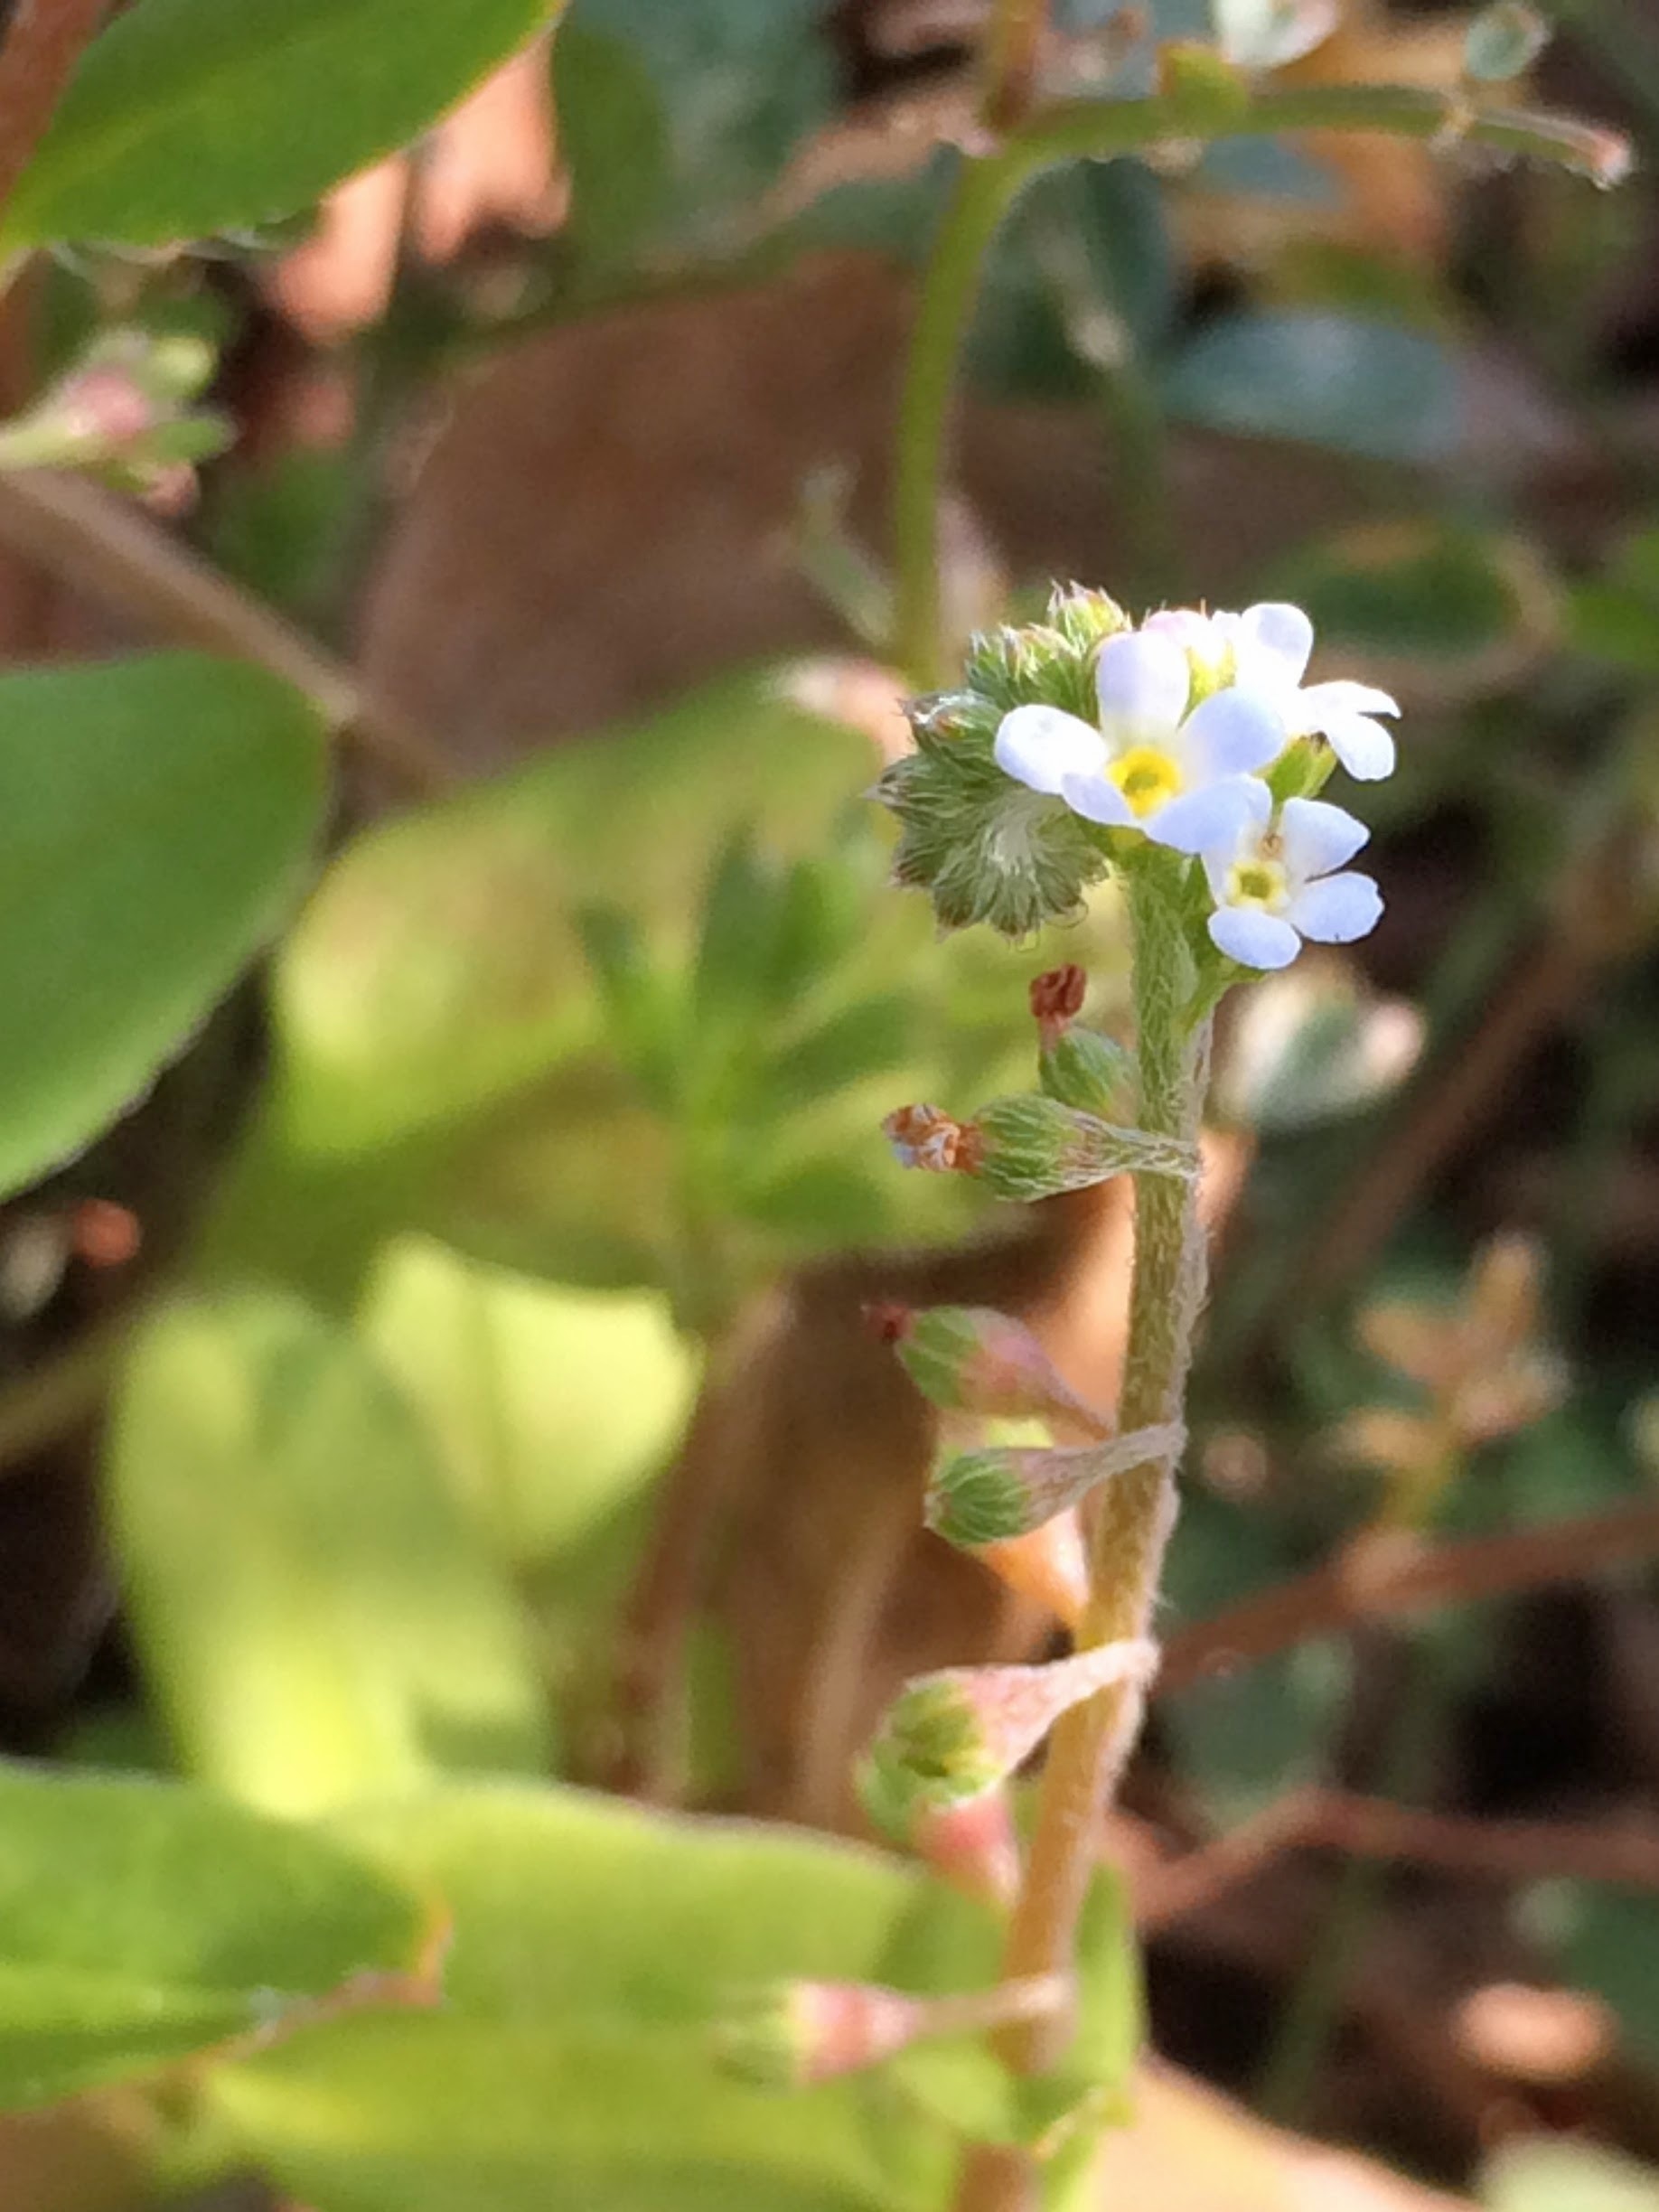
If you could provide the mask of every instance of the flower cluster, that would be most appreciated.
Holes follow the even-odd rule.
[[[1148,843],[1194,861],[1195,924],[1201,910],[1213,951],[1251,970],[1284,968],[1305,940],[1349,942],[1373,929],[1382,908],[1374,883],[1346,867],[1369,834],[1356,818],[1315,796],[1336,764],[1364,782],[1386,777],[1394,766],[1394,741],[1379,717],[1399,712],[1389,694],[1354,680],[1304,682],[1313,647],[1313,624],[1298,607],[1269,602],[1235,613],[1164,610],[1136,626],[1102,594],[1057,593],[1045,623],[976,640],[962,688],[913,708],[918,748],[885,774],[880,794],[902,821],[896,876],[928,889],[947,927],[984,920],[1014,937],[1076,912],[1087,887]]]
[[[1314,643],[1311,622],[1298,607],[1263,603],[1240,614],[1168,611],[1105,640],[1095,657],[1096,721],[1042,703],[1015,707],[1000,720],[993,757],[1012,780],[1098,825],[1135,833],[1201,861],[1214,904],[1208,932],[1218,950],[1251,969],[1279,969],[1294,959],[1303,938],[1342,943],[1366,934],[1382,913],[1373,882],[1345,867],[1367,839],[1366,828],[1340,807],[1293,794],[1277,803],[1264,774],[1297,738],[1322,737],[1343,766],[1363,781],[1386,777],[1394,764],[1393,740],[1376,716],[1399,712],[1390,695],[1355,681],[1301,682]]]

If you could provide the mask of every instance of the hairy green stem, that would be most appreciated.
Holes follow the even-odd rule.
[[[1098,1860],[1100,1821],[1139,1729],[1145,1700],[1140,1687],[1111,1687],[1066,1713],[1051,1736],[1022,1890],[1012,1917],[1003,1967],[1007,1978],[1067,1973],[1073,1964],[1079,1918]],[[1128,1343],[1119,1411],[1119,1431],[1180,1421],[1205,1266],[1195,1185],[1146,1174],[1136,1177],[1135,1255]],[[1208,1024],[1193,1031],[1184,1016],[1191,979],[1181,911],[1183,863],[1148,848],[1129,882],[1143,1128],[1186,1140],[1195,1140],[1207,1064]],[[1145,1635],[1149,1626],[1176,1510],[1175,1459],[1165,1454],[1120,1476],[1099,1494],[1090,1534],[1092,1595],[1076,1639],[1080,1649]],[[964,2174],[957,2212],[1013,2212],[1029,2193],[1029,2180],[1008,2164],[972,2160]],[[1020,2072],[1044,2073],[1063,2057],[1073,2024],[1061,2017],[1016,2025],[998,2038],[1002,2057]]]
[[[934,689],[943,674],[938,567],[938,521],[958,358],[970,322],[985,254],[1022,187],[1045,169],[1073,158],[1110,158],[1157,147],[1197,149],[1215,136],[1262,136],[1308,131],[1358,132],[1480,149],[1503,158],[1555,162],[1606,185],[1619,182],[1630,167],[1629,145],[1618,134],[1564,117],[1472,107],[1457,93],[1408,87],[1338,85],[1241,93],[1223,115],[1204,93],[1176,89],[1148,98],[1069,104],[1047,111],[1008,136],[995,154],[964,155],[928,264],[912,338],[899,417],[893,520],[896,659],[914,688]]]

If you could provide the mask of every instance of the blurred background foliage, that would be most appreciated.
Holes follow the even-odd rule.
[[[1111,895],[1051,943],[937,941],[920,902],[895,895],[869,783],[898,744],[887,509],[895,398],[916,282],[974,123],[977,0],[572,0],[550,41],[533,0],[284,0],[285,40],[202,0],[136,0],[103,34],[0,223],[8,250],[53,243],[0,302],[0,647],[1,701],[0,1739],[0,2200],[22,2212],[278,2204],[323,2212],[698,2212],[743,2196],[788,2212],[937,2207],[959,2134],[1017,2134],[1004,2084],[964,2046],[782,2104],[715,2072],[708,2023],[745,1982],[797,1973],[960,1990],[986,1974],[989,1924],[861,1841],[844,1776],[876,1711],[915,1667],[1042,1652],[1054,1622],[920,1530],[928,1420],[859,1317],[871,1298],[1008,1304],[1083,1389],[1111,1389],[1128,1248],[1113,1199],[993,1210],[955,1181],[901,1175],[876,1131],[904,1099],[971,1106],[1030,1079],[1029,978],[1079,959],[1103,1026],[1124,1013]],[[1659,311],[1651,183],[1608,194],[1455,144],[1219,132],[1043,175],[994,246],[970,342],[940,579],[953,644],[1076,574],[1132,604],[1293,596],[1332,662],[1401,695],[1401,769],[1373,810],[1383,928],[1240,998],[1222,1036],[1210,1157],[1216,1262],[1160,1693],[1094,1907],[1084,2065],[1123,2127],[1067,2199],[1245,2212],[1308,2203],[1624,2212],[1659,2203]],[[1659,36],[1633,0],[1571,0],[1541,56],[1449,9],[1235,4],[1216,23],[1284,86],[1397,82],[1483,98],[1470,70],[1655,140]],[[1143,97],[1159,42],[1213,33],[1196,1],[1056,0],[1041,69],[1054,97]],[[1155,2070],[1138,2077],[1129,1922],[1145,1932]]]

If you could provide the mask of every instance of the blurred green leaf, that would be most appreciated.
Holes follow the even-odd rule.
[[[1653,2212],[1659,2200],[1659,2170],[1640,2165],[1613,2151],[1582,2142],[1541,2136],[1511,2143],[1495,2155],[1484,2176],[1480,2201],[1488,2212]]]
[[[551,2205],[599,2212],[722,2212],[742,2201],[781,2212],[922,2212],[926,2199],[895,2191],[882,2174],[864,2117],[866,2085],[853,2081],[783,2097],[728,2079],[714,2067],[712,2024],[737,1994],[784,1976],[868,1977],[920,1878],[878,1854],[773,1828],[660,1818],[600,1797],[501,1786],[458,1791],[351,1820],[351,1834],[404,1878],[444,1895],[455,1916],[443,2013],[340,2022],[213,2076],[225,2157],[253,2158],[299,2198],[337,2212],[547,2212]],[[948,2153],[940,2141],[931,2170],[937,2182]]]
[[[560,27],[555,78],[559,148],[570,179],[572,206],[561,240],[586,271],[611,272],[626,267],[640,255],[662,221],[671,192],[671,161],[665,105],[649,69],[631,42],[589,30],[578,7],[576,19]]]
[[[429,1240],[409,1237],[385,1251],[372,1279],[363,1313],[364,1335],[424,1420],[441,1452],[455,1491],[501,1557],[518,1570],[545,1569],[594,1537],[616,1512],[641,1495],[664,1467],[679,1438],[694,1394],[698,1363],[658,1297],[646,1294],[583,1294],[471,1261]]]
[[[437,1126],[505,1098],[593,1045],[601,1030],[576,923],[592,901],[624,902],[649,949],[680,948],[714,849],[740,820],[752,823],[755,840],[804,842],[869,775],[867,741],[792,707],[765,678],[726,679],[644,722],[562,746],[507,777],[368,832],[339,857],[293,936],[276,975],[284,1061],[281,1108],[286,1135],[302,1151],[341,1154]]]
[[[1535,61],[1549,42],[1553,26],[1524,0],[1494,0],[1469,23],[1465,42],[1465,69],[1467,76],[1477,80],[1504,80],[1518,76]]]
[[[1573,1884],[1552,1886],[1550,1917],[1555,1938],[1552,1955],[1563,1982],[1602,1998],[1613,2008],[1633,2048],[1650,2064],[1659,2061],[1659,1900],[1607,1887]]]
[[[1164,398],[1174,414],[1217,429],[1317,444],[1366,457],[1421,464],[1446,457],[1457,441],[1460,384],[1455,354],[1431,337],[1383,322],[1307,308],[1232,313],[1205,325],[1172,360],[1163,382]]]
[[[1373,660],[1491,666],[1501,655],[1506,665],[1517,649],[1541,650],[1553,642],[1558,611],[1556,588],[1534,551],[1522,540],[1435,520],[1368,526],[1305,547],[1279,568],[1279,587],[1309,612],[1323,647],[1356,650]]]
[[[0,966],[0,1190],[14,1190],[83,1146],[141,1094],[234,981],[297,891],[322,817],[325,773],[323,733],[317,717],[287,686],[240,664],[183,654],[0,678],[0,873],[5,954]]]
[[[889,994],[859,1000],[837,1011],[778,1048],[773,1067],[764,1079],[771,1097],[783,1113],[812,1104],[852,1083],[903,1065],[914,1051],[915,1007],[910,997]]]
[[[578,128],[578,152],[586,154],[576,178],[575,202],[587,190],[603,248],[610,256],[723,251],[746,245],[757,226],[756,207],[808,133],[830,118],[835,101],[836,70],[819,0],[688,0],[667,7],[659,0],[573,0],[565,33],[581,39],[576,88],[561,88],[561,111],[575,116],[584,80],[628,129]]]
[[[184,1759],[193,1772],[265,1808],[298,1814],[415,1784],[438,1765],[537,1770],[548,1757],[540,1693],[520,1614],[412,1411],[352,1336],[284,1293],[248,1292],[165,1308],[141,1331],[122,1379],[113,1418],[110,1476],[114,1525],[141,1655]]]
[[[174,2062],[231,2038],[303,2018],[308,2000],[331,1996],[354,1982],[365,2001],[375,1993],[364,1977],[412,1973],[423,1942],[422,1913],[410,1891],[340,1842],[248,1813],[186,1785],[62,1775],[0,1764],[0,2104],[33,2105]]]
[[[158,245],[265,223],[303,206],[344,177],[405,145],[559,12],[549,0],[139,0],[113,21],[86,55],[43,142],[0,220],[0,250],[70,239]]]
[[[1602,576],[1578,586],[1568,597],[1568,632],[1570,642],[1579,650],[1643,675],[1659,672],[1659,530],[1646,529],[1636,532],[1620,547]]]
[[[1331,1729],[1349,1693],[1352,1663],[1345,1645],[1323,1639],[1232,1672],[1219,1672],[1171,1695],[1159,1708],[1186,1780],[1221,1828],[1236,1825],[1300,1784],[1318,1779]]]

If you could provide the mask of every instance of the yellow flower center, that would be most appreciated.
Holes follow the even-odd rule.
[[[1134,746],[1110,765],[1106,773],[1116,783],[1136,817],[1144,818],[1160,808],[1182,792],[1184,781],[1177,764],[1167,754],[1151,745]]]
[[[1227,903],[1233,905],[1245,905],[1270,911],[1287,904],[1287,886],[1283,869],[1270,860],[1257,858],[1236,865],[1230,874]]]

